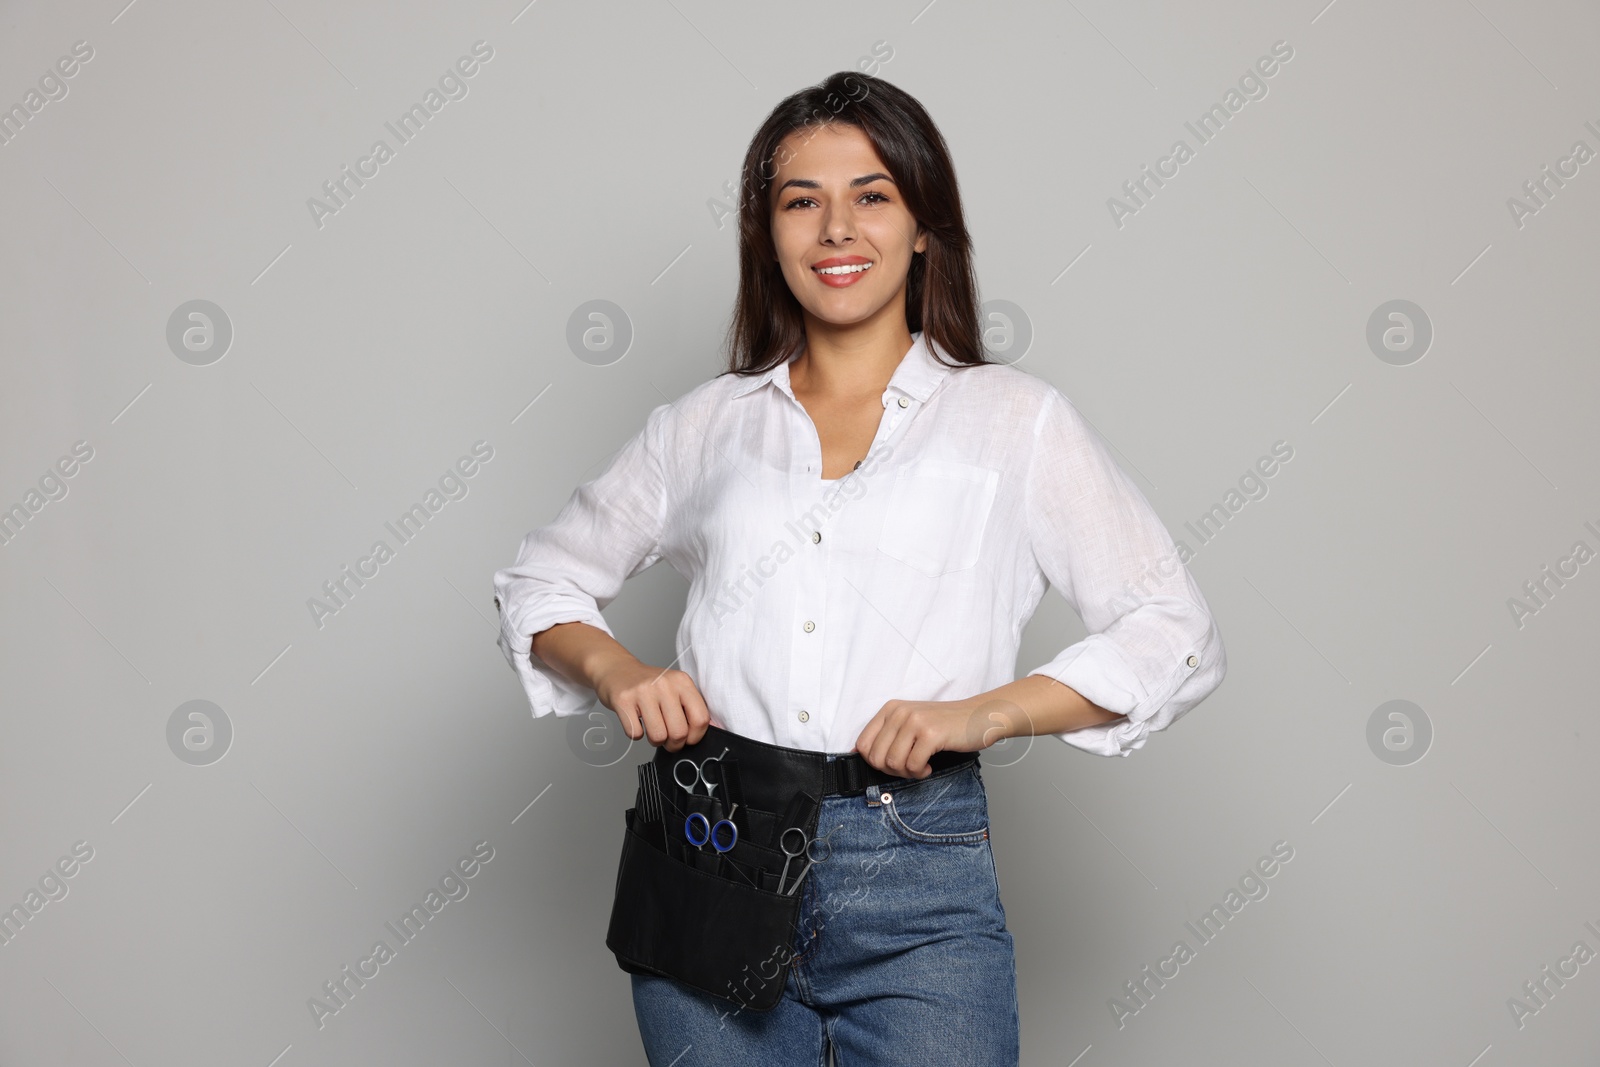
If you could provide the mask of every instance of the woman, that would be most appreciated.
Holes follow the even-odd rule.
[[[666,778],[689,756],[693,787],[718,754],[737,764],[752,827],[774,827],[786,796],[817,794],[809,848],[780,877],[763,870],[758,888],[798,891],[800,915],[767,1010],[750,1010],[669,968],[636,967],[638,952],[617,951],[632,980],[636,1017],[652,1065],[793,1064],[847,1064],[1016,1064],[1019,1052],[1013,945],[1000,902],[977,752],[1008,736],[1052,734],[1090,753],[1125,756],[1215,690],[1227,669],[1219,630],[1159,518],[1063,395],[1047,382],[984,358],[965,222],[947,146],[920,103],[891,84],[843,71],[780,102],[748,146],[740,207],[740,286],[729,334],[730,370],[651,412],[642,431],[545,526],[527,535],[516,564],[495,574],[502,644],[538,716],[582,714],[596,695],[633,739],[650,738],[668,805],[697,801],[697,790]],[[600,613],[628,578],[664,558],[691,582],[673,669],[642,664],[616,642]],[[1020,634],[1049,584],[1060,589],[1091,635],[1014,680]],[[612,924],[636,927],[623,940],[649,939],[643,897],[624,899],[621,876]],[[688,863],[707,862],[684,848],[670,807],[660,837]]]

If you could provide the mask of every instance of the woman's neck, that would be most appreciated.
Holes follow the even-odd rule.
[[[843,328],[820,322],[807,322],[807,347],[790,367],[790,384],[795,393],[826,400],[871,397],[881,394],[914,341],[902,313],[879,323],[862,323]]]

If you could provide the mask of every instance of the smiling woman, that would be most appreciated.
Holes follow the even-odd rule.
[[[1161,566],[1175,546],[1153,509],[1066,397],[1047,382],[984,356],[968,234],[948,146],[920,103],[895,85],[843,71],[778,103],[748,145],[739,200],[740,283],[728,335],[729,371],[652,410],[644,426],[494,578],[503,647],[537,716],[586,714],[597,695],[630,736],[658,746],[628,813],[606,944],[631,977],[635,1014],[651,1064],[853,1064],[984,1067],[1017,1064],[1020,1032],[1013,940],[1001,905],[979,752],[1006,737],[1050,733],[1089,753],[1126,756],[1214,691],[1227,667],[1219,632],[1187,569]],[[690,580],[673,666],[642,664],[615,640],[601,612],[629,578],[662,559]],[[1080,614],[1090,635],[1016,679],[1020,634],[1050,585]]]
[[[890,83],[844,71],[779,104],[754,135],[746,153],[740,199],[740,285],[728,337],[732,370],[757,374],[794,357],[805,346],[808,328],[838,324],[831,337],[852,333],[873,314],[908,337],[919,330],[962,365],[984,362],[977,312],[977,288],[970,264],[971,248],[955,174],[944,139],[921,105]],[[818,225],[860,231],[819,239]],[[822,304],[820,294],[834,288],[852,298]],[[838,114],[818,123],[816,112],[844,103]],[[857,285],[876,270],[872,288]],[[930,271],[940,284],[928,286]]]

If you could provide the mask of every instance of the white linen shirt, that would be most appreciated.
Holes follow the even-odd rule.
[[[960,700],[1014,681],[1021,633],[1049,585],[1060,590],[1090,633],[1029,673],[1048,675],[1123,718],[1055,735],[1090,753],[1126,756],[1214,691],[1227,671],[1222,639],[1205,600],[1154,510],[1064,395],[1042,379],[1007,365],[944,366],[918,332],[883,393],[884,412],[869,455],[850,475],[824,481],[818,433],[790,386],[788,362],[755,377],[725,373],[650,411],[644,426],[594,478],[579,486],[551,523],[526,534],[515,564],[494,574],[500,645],[523,685],[534,716],[584,714],[596,696],[529,655],[531,636],[557,623],[580,621],[612,634],[601,613],[629,578],[663,559],[691,583],[673,664],[693,678],[719,727],[769,744],[832,753],[849,752],[867,723],[889,699]]]

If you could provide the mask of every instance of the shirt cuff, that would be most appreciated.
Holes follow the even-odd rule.
[[[509,619],[497,596],[496,605],[500,612],[500,633],[497,641],[522,685],[535,719],[547,716],[573,716],[585,713],[595,704],[597,697],[593,690],[568,680],[531,653],[531,636],[559,623],[584,622],[614,637],[613,633],[600,613],[570,606],[530,612]]]
[[[1095,634],[1066,649],[1051,661],[1029,672],[1049,677],[1073,689],[1095,705],[1123,716],[1119,719],[1053,735],[1069,744],[1094,754],[1106,756],[1126,756],[1145,744],[1151,731],[1148,721],[1157,709],[1138,674],[1130,668],[1115,645],[1102,635]]]

